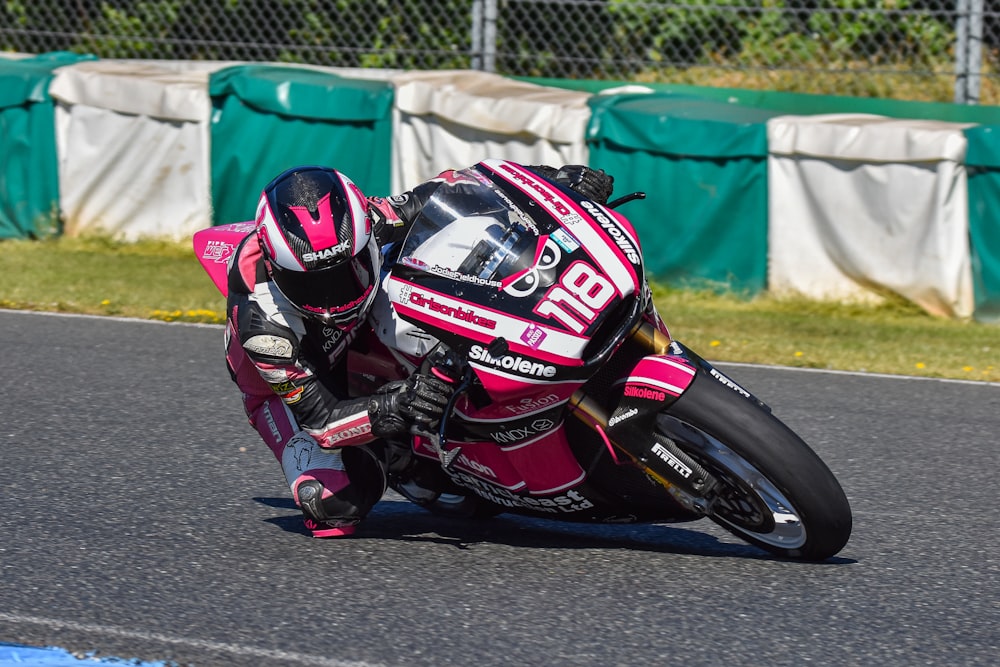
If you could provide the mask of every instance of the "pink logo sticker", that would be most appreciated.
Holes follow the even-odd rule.
[[[234,245],[226,242],[215,240],[211,240],[207,242],[202,258],[207,260],[211,260],[216,263],[226,263],[229,257],[232,253],[235,247]]]
[[[547,335],[544,330],[532,322],[521,335],[521,340],[527,345],[533,349],[537,349],[545,339]]]

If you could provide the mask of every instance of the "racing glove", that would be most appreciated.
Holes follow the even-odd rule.
[[[559,169],[553,178],[557,182],[564,184],[583,195],[596,202],[606,204],[613,191],[614,177],[606,173],[603,169],[595,170],[583,165],[565,165]]]
[[[390,382],[380,388],[369,398],[368,409],[372,432],[375,437],[390,437],[406,433],[414,426],[421,430],[432,431],[438,425],[454,389],[451,385],[433,376],[419,373],[415,373],[405,380]]]

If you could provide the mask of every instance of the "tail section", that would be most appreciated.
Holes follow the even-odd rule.
[[[227,275],[231,257],[241,241],[250,233],[254,231],[255,227],[254,222],[240,222],[206,228],[195,233],[193,237],[193,244],[195,255],[217,288],[224,296],[228,296],[228,284]]]

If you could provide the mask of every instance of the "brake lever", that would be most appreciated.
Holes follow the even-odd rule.
[[[465,393],[472,384],[473,368],[448,347],[441,344],[425,359],[422,371],[430,372],[446,382],[457,383],[445,407],[436,433],[423,430],[415,426],[410,430],[413,435],[420,435],[428,440],[437,454],[443,469],[449,470],[461,452],[461,445],[449,450],[446,432],[448,421],[460,396]]]
[[[613,200],[605,205],[609,208],[614,209],[621,205],[633,200],[646,198],[646,192],[634,192]]]

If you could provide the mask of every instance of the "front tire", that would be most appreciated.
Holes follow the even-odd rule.
[[[744,540],[770,552],[784,557],[817,561],[832,557],[846,545],[852,530],[852,514],[846,495],[832,472],[802,439],[765,408],[709,374],[702,368],[693,382],[675,403],[657,418],[657,431],[672,439],[683,450],[711,472],[719,481],[708,516],[719,525]]]

